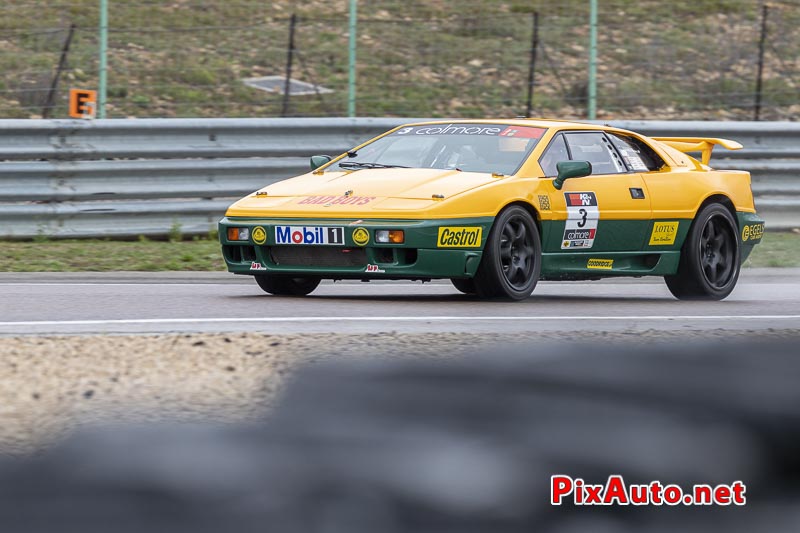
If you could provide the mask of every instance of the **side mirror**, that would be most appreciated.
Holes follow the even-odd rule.
[[[553,185],[555,189],[559,190],[562,188],[564,181],[570,178],[574,178],[587,176],[592,173],[592,166],[590,162],[586,161],[563,161],[557,163],[556,168],[557,166],[558,175],[553,181]]]
[[[315,155],[310,157],[310,167],[312,171],[330,162],[333,158],[328,155]]]

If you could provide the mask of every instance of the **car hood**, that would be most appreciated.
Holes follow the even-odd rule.
[[[435,169],[367,169],[348,172],[326,172],[322,174],[308,174],[273,184],[235,203],[227,212],[227,216],[345,216],[350,215],[367,216],[399,211],[424,209],[463,192],[498,181],[492,174]]]

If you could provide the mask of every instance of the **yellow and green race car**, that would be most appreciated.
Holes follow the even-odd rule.
[[[400,126],[336,157],[312,156],[312,172],[267,186],[232,204],[219,224],[219,234],[228,271],[254,276],[261,289],[275,295],[307,295],[324,279],[448,279],[463,293],[517,300],[528,298],[539,280],[582,280],[613,276],[663,276],[670,291],[679,299],[724,299],[734,289],[742,262],[762,238],[765,222],[756,214],[748,172],[714,170],[708,166],[714,146],[734,150],[742,147],[735,141],[710,138],[652,138],[608,126],[535,119],[422,122]]]

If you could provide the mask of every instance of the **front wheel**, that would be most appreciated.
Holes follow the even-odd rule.
[[[475,277],[475,286],[477,294],[484,298],[500,297],[515,300],[522,300],[530,296],[538,281],[541,269],[541,242],[537,227],[530,213],[521,206],[514,205],[501,212],[495,220],[486,242],[482,259]]]
[[[322,280],[318,277],[296,277],[260,274],[254,276],[257,283],[265,292],[275,295],[290,296],[304,296],[309,294],[315,290]]]
[[[457,290],[465,294],[470,295],[474,295],[476,292],[475,281],[471,278],[452,278],[450,281]]]
[[[677,274],[664,277],[670,291],[676,298],[684,300],[721,300],[729,295],[737,282],[740,269],[740,255],[737,226],[732,214],[723,205],[710,204],[699,211],[692,225],[681,251],[681,256]]]

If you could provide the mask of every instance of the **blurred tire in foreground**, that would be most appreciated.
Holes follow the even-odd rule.
[[[250,426],[160,426],[85,431],[38,457],[0,462],[0,531],[84,533],[150,531],[191,532],[244,531],[350,533],[435,532],[709,532],[796,531],[800,529],[800,386],[800,362],[792,345],[696,345],[680,348],[635,348],[546,345],[444,361],[406,359],[316,364],[299,372],[279,406],[264,423]],[[561,507],[550,506],[550,475],[563,474],[601,484],[612,474],[623,475],[626,483],[648,483],[654,480],[688,489],[695,483],[714,485],[742,480],[747,486],[746,507],[625,506],[577,507],[569,500]]]

